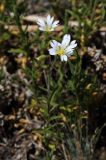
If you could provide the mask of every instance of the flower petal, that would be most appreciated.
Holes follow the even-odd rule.
[[[62,55],[60,57],[62,62],[63,61],[67,61],[67,59],[68,59],[66,55]]]
[[[58,46],[58,42],[56,40],[52,40],[50,43],[50,44],[53,48]]]
[[[54,18],[55,17],[51,17],[49,14],[47,17],[47,21],[46,21],[48,26],[51,26]]]
[[[67,47],[69,45],[71,37],[69,34],[66,34],[63,38],[62,42],[62,46],[65,47]]]
[[[57,27],[57,26],[59,22],[60,21],[54,21],[52,25],[53,28]]]
[[[77,43],[73,44],[70,44],[71,49],[72,48],[75,48],[77,45]]]
[[[66,53],[66,54],[68,57],[72,55],[73,55],[74,51],[73,53],[73,49],[72,51]]]
[[[43,26],[45,26],[45,23],[43,19],[39,19],[36,21],[38,25]]]
[[[66,53],[70,53],[73,52],[73,49],[71,45],[66,48]]]
[[[76,40],[74,40],[70,42],[72,43],[70,44],[75,44],[76,42]]]
[[[51,21],[50,19],[52,25],[54,18],[55,17],[51,17]]]
[[[50,49],[49,50],[49,54],[52,55],[56,55],[56,50],[52,48]]]

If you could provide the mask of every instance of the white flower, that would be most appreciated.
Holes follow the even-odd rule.
[[[50,32],[55,30],[54,29],[58,26],[59,21],[54,21],[53,23],[54,17],[51,17],[49,14],[46,19],[41,19],[40,17],[37,21],[38,26],[39,24],[39,30],[44,31]]]
[[[68,57],[70,57],[73,53],[74,48],[77,46],[76,40],[71,41],[71,36],[69,34],[65,34],[67,35],[64,35],[62,42],[60,43],[54,40],[50,43],[50,44],[52,48],[49,49],[49,54],[52,55],[59,55],[61,59],[61,61],[67,61]]]

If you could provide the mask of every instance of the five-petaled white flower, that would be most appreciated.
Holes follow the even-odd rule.
[[[66,36],[65,34],[61,43],[54,40],[53,41],[52,40],[50,44],[52,48],[49,49],[49,54],[52,55],[59,55],[61,59],[61,61],[67,61],[68,57],[70,57],[73,53],[74,48],[77,46],[76,40],[71,41],[71,36],[68,34],[66,34]]]
[[[51,17],[49,14],[46,19],[44,19],[38,18],[37,23],[39,26],[39,30],[44,31],[50,32],[55,30],[54,29],[58,26],[59,21],[54,21],[54,17]]]

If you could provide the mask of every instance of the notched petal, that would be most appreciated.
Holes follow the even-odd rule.
[[[56,51],[52,48],[50,49],[49,50],[49,54],[52,55],[56,55]]]

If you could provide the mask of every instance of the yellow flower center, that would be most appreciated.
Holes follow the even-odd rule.
[[[47,25],[45,29],[47,32],[51,31],[51,28],[53,27],[48,26]]]
[[[60,55],[64,55],[65,51],[65,50],[59,47],[57,50],[57,54]]]

